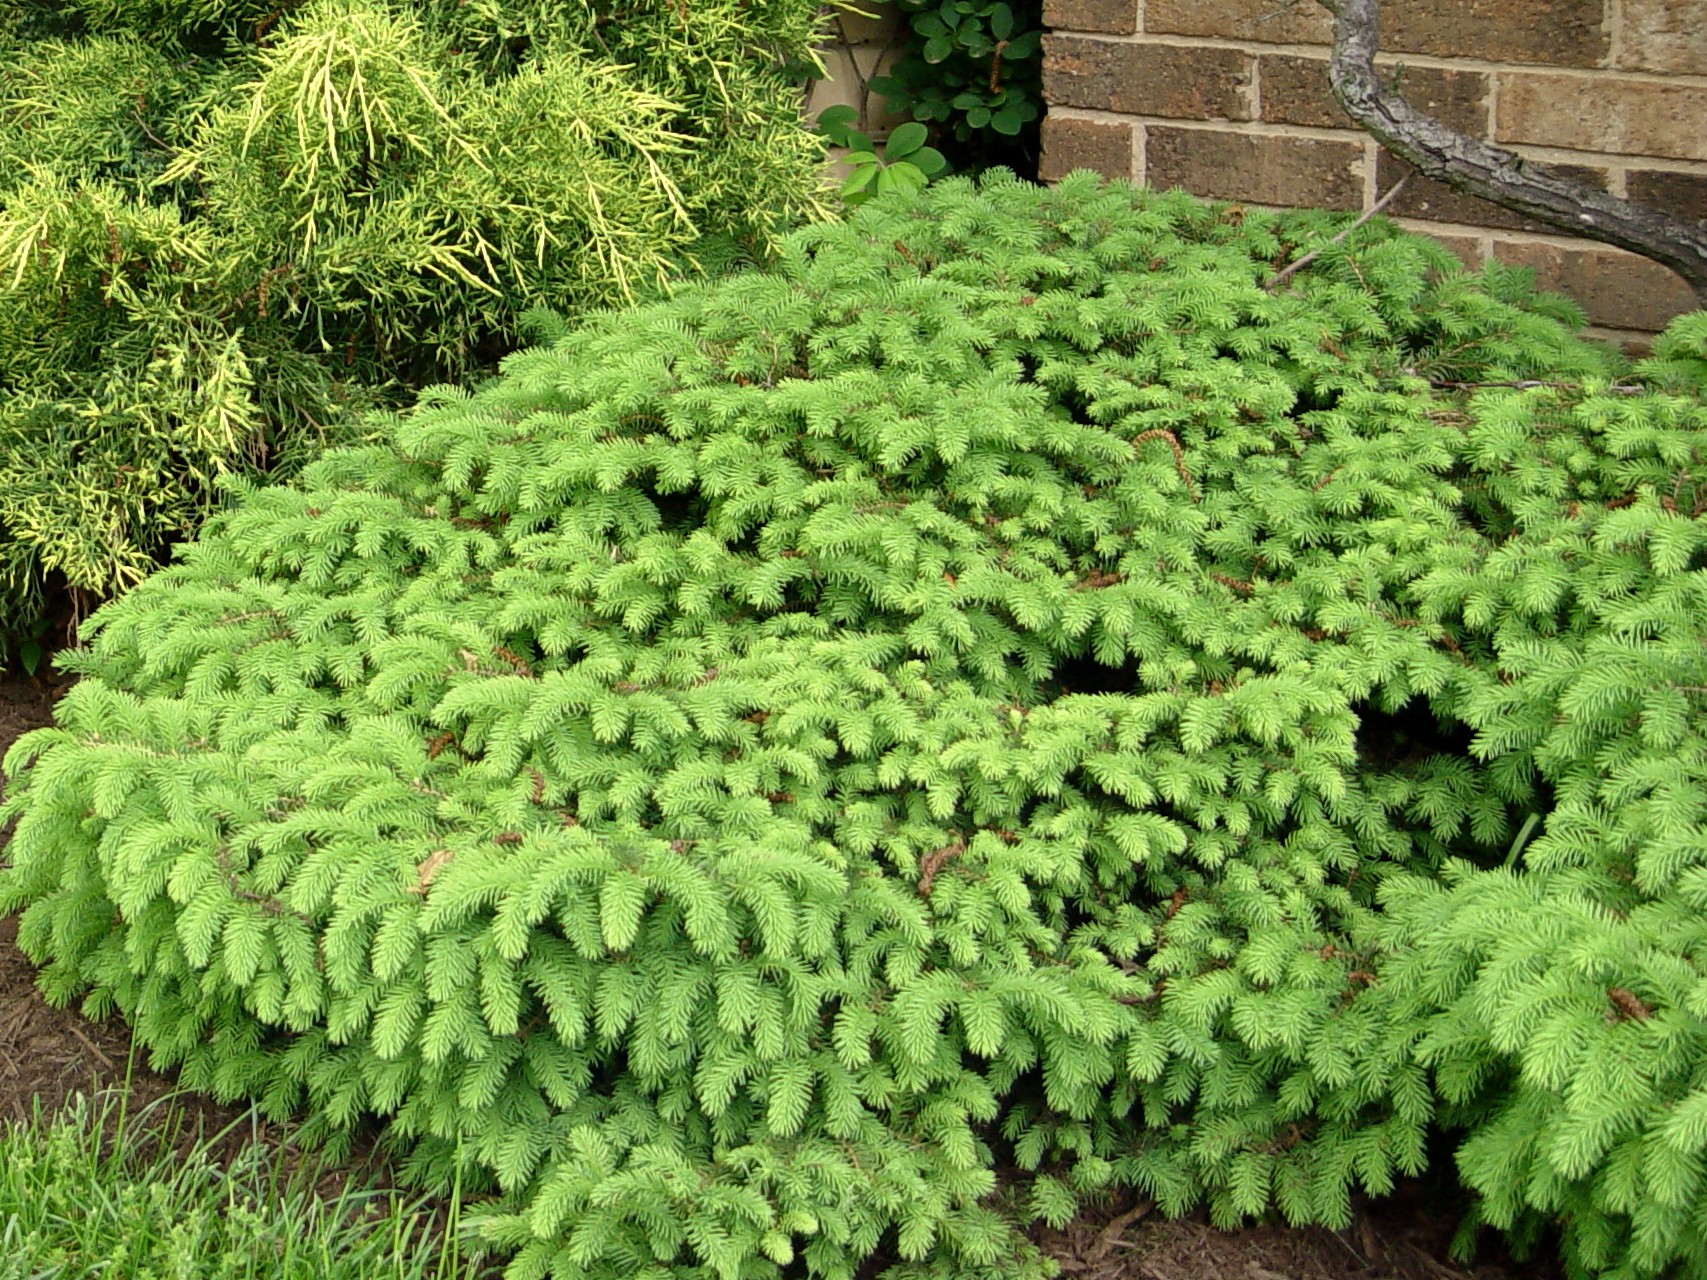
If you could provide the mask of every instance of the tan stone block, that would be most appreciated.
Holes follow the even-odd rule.
[[[1626,194],[1633,201],[1683,219],[1707,222],[1707,174],[1659,170],[1629,170],[1626,175]]]
[[[1146,184],[1157,189],[1180,187],[1203,197],[1281,206],[1314,206],[1349,210],[1362,206],[1364,150],[1362,141],[1341,141],[1152,125],[1147,127]]]
[[[1677,74],[1707,75],[1707,0],[1622,0],[1622,38],[1619,65],[1625,68]]]
[[[1389,190],[1405,173],[1410,175],[1405,188],[1389,207],[1394,216],[1464,224],[1507,230],[1547,231],[1551,228],[1518,215],[1495,203],[1461,193],[1443,183],[1423,177],[1408,164],[1384,150],[1379,154],[1377,168],[1377,189],[1383,192]],[[1561,165],[1553,167],[1567,176],[1605,190],[1608,182],[1608,171],[1588,166]]]
[[[1277,54],[1261,56],[1259,63],[1260,118],[1267,122],[1347,129],[1356,127],[1334,98],[1329,85],[1327,59]],[[1381,73],[1417,109],[1457,130],[1482,138],[1486,133],[1489,78],[1485,73],[1465,70],[1395,66],[1384,66]]]
[[[1624,79],[1611,74],[1593,78],[1514,72],[1500,73],[1496,128],[1497,141],[1551,146],[1621,155],[1707,160],[1707,88]]]
[[[1044,37],[1044,97],[1050,104],[1189,120],[1249,120],[1248,91],[1255,59],[1236,50],[1105,40],[1092,37],[1054,35]]]
[[[833,40],[850,44],[886,44],[900,31],[903,24],[898,8],[887,0],[854,0],[856,11],[838,10],[825,25]]]
[[[1590,68],[1604,65],[1610,50],[1610,33],[1605,24],[1605,0],[1385,0],[1381,7],[1381,48],[1388,52],[1426,53],[1446,57],[1473,57],[1502,62]]]
[[[1609,328],[1657,332],[1676,316],[1697,306],[1692,291],[1671,271],[1644,258],[1612,248],[1589,244],[1568,247],[1545,242],[1502,238],[1495,241],[1495,257],[1503,262],[1533,268],[1542,287],[1572,296],[1586,311],[1591,323]]]
[[[1046,182],[1057,181],[1078,169],[1091,169],[1109,178],[1130,179],[1133,175],[1133,125],[1069,117],[1052,112],[1045,116],[1042,126],[1039,177]]]
[[[1131,34],[1137,31],[1137,0],[1043,0],[1043,23],[1046,28],[1062,31]]]
[[[829,74],[827,78],[812,80],[807,87],[804,109],[807,118],[815,120],[818,114],[831,106],[846,105],[858,108],[861,96],[858,81],[846,70],[851,59],[848,50],[820,50],[820,56]]]
[[[1332,37],[1333,15],[1316,0],[1146,0],[1144,28],[1147,32],[1228,38],[1270,43],[1330,44]]]
[[[803,110],[807,119],[815,120],[819,113],[832,105],[847,105],[859,109],[861,105],[860,77],[868,81],[874,76],[888,71],[903,52],[898,47],[868,46],[836,46],[818,51],[828,73],[828,78],[812,81],[808,86]],[[905,113],[889,110],[881,94],[870,93],[865,103],[866,115],[865,131],[873,135],[883,135],[908,118]],[[860,75],[854,73],[857,66]]]

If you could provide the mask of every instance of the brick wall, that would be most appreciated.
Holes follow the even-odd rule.
[[[1326,70],[1333,17],[1313,0],[1046,0],[1044,179],[1085,167],[1159,188],[1182,187],[1202,196],[1267,205],[1367,209],[1409,168],[1352,125],[1329,92]],[[1566,168],[1607,190],[1683,216],[1707,221],[1707,0],[1386,0],[1382,7],[1382,66],[1414,104],[1461,130]],[[1387,211],[1405,225],[1436,235],[1473,265],[1489,257],[1535,267],[1545,285],[1573,294],[1601,329],[1650,332],[1695,303],[1689,290],[1668,270],[1634,255],[1549,232],[1486,202],[1466,197],[1415,175]]]

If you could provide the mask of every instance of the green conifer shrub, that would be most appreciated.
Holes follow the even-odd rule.
[[[774,267],[570,323],[536,314],[545,341],[474,392],[438,387],[376,441],[324,455],[291,487],[247,484],[174,563],[95,615],[57,720],[7,756],[14,835],[0,893],[51,999],[124,1014],[156,1064],[223,1098],[251,1097],[336,1142],[377,1114],[423,1183],[489,1187],[485,1229],[522,1277],[846,1277],[879,1252],[895,1277],[1044,1275],[1011,1223],[1069,1217],[1080,1196],[1131,1184],[1175,1214],[1205,1201],[1221,1224],[1262,1212],[1343,1225],[1353,1195],[1423,1168],[1431,1125],[1454,1131],[1482,1219],[1524,1236],[1557,1219],[1580,1275],[1610,1256],[1632,1278],[1700,1267],[1700,894],[1704,605],[1702,321],[1682,320],[1637,371],[1571,334],[1571,309],[1503,271],[1468,278],[1441,247],[1374,222],[1337,244],[1333,216],[1226,209],[1078,175],[1047,191],[999,174],[887,198],[783,240]],[[1265,289],[1279,266],[1320,246],[1312,268]],[[996,1183],[997,1161],[1035,1171],[1028,1187]]]
[[[1613,398],[1574,391],[1503,392],[1478,404],[1467,445],[1504,465],[1498,537],[1438,566],[1414,587],[1420,617],[1486,635],[1490,659],[1465,675],[1452,712],[1473,732],[1472,750],[1493,774],[1526,779],[1533,838],[1496,870],[1450,861],[1435,876],[1398,876],[1385,888],[1383,994],[1390,1023],[1421,1028],[1416,1059],[1431,1068],[1447,1125],[1468,1134],[1456,1157],[1463,1179],[1480,1197],[1466,1231],[1487,1222],[1528,1243],[1558,1223],[1570,1274],[1618,1279],[1707,1276],[1707,693],[1707,312],[1677,320],[1641,368],[1643,384],[1675,393]]]
[[[36,610],[45,578],[98,598],[131,584],[210,510],[212,477],[231,471],[286,475],[326,441],[354,435],[360,411],[430,382],[470,377],[515,342],[515,311],[546,300],[569,309],[613,303],[686,271],[765,253],[774,236],[815,211],[821,152],[804,130],[784,64],[809,55],[821,21],[818,0],[624,0],[620,2],[315,0],[311,3],[8,0],[0,5],[0,636]]]

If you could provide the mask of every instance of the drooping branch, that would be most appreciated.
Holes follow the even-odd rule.
[[[1373,62],[1378,49],[1379,0],[1319,0],[1336,18],[1329,77],[1335,98],[1359,126],[1424,175],[1570,234],[1627,249],[1669,267],[1692,288],[1700,305],[1707,309],[1707,228],[1649,209],[1565,176],[1551,166],[1528,160],[1509,150],[1462,134],[1415,110],[1402,95],[1382,82]]]

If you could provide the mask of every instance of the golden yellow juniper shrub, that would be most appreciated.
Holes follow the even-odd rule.
[[[811,0],[584,3],[532,0],[399,4],[373,0],[318,0],[304,5],[8,1],[0,6],[0,632],[28,621],[49,582],[99,599],[134,582],[212,509],[211,478],[227,472],[287,474],[332,439],[358,438],[362,410],[398,403],[421,384],[478,373],[517,340],[516,314],[542,302],[573,311],[631,300],[670,279],[764,255],[779,232],[817,213],[819,145],[802,129],[790,66],[808,58],[822,18]]]

